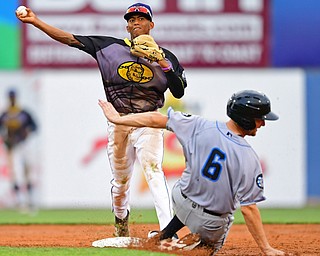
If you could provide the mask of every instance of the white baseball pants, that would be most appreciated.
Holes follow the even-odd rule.
[[[130,181],[133,173],[135,160],[137,159],[142,167],[147,183],[152,194],[155,207],[161,230],[170,222],[173,216],[172,211],[171,192],[168,186],[162,169],[163,153],[164,149],[163,142],[163,130],[151,128],[137,128],[119,125],[115,125],[109,122],[108,129],[108,142],[107,151],[112,172],[113,178],[111,182],[112,186],[111,192],[112,196],[112,205],[114,213],[118,218],[122,219],[126,217],[129,207]]]

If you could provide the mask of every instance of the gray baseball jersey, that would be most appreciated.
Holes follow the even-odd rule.
[[[265,200],[263,193],[263,179],[261,166],[257,155],[245,139],[231,132],[223,122],[207,120],[199,116],[176,112],[172,108],[168,108],[168,116],[167,129],[174,132],[182,146],[186,160],[186,167],[179,181],[183,193],[190,199],[208,210],[223,214],[234,212],[239,201],[241,205],[248,205]]]

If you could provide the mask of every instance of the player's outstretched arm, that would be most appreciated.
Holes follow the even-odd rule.
[[[269,243],[265,234],[264,229],[262,223],[260,212],[256,204],[252,204],[254,205],[242,206],[241,207],[241,211],[244,217],[247,226],[251,234],[261,250],[264,254],[265,255],[271,256],[278,255],[284,255],[286,254],[282,251],[272,248]]]
[[[16,17],[22,22],[31,24],[36,27],[43,32],[53,39],[61,43],[69,45],[81,45],[81,43],[77,40],[74,37],[71,33],[62,30],[58,28],[52,26],[44,22],[36,16],[36,15],[30,8],[26,8],[27,14],[28,15],[24,16],[16,11]]]
[[[111,103],[101,100],[99,100],[98,103],[107,119],[114,124],[131,126],[136,127],[143,127],[162,128],[166,128],[166,124],[168,120],[168,117],[158,112],[148,112],[135,114],[131,114],[123,116],[120,116],[120,115],[115,109]]]

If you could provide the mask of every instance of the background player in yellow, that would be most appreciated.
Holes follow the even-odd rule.
[[[34,182],[32,172],[31,158],[32,154],[32,150],[29,136],[38,129],[34,119],[30,113],[19,105],[17,99],[18,95],[15,89],[10,89],[7,94],[8,106],[6,110],[0,115],[0,133],[5,145],[8,157],[8,165],[9,167],[12,185],[12,189],[14,193],[16,201],[16,206],[22,210],[33,210],[35,206],[34,189]]]

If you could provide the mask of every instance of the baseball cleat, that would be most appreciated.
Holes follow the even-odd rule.
[[[129,215],[129,211],[127,211],[127,215],[124,219],[120,219],[115,216],[115,231],[114,236],[119,237],[128,237],[130,236],[128,223]]]
[[[160,243],[159,248],[162,250],[173,250],[177,249],[186,250],[191,250],[198,246],[201,242],[200,236],[199,234],[195,234],[191,233],[185,236],[180,239],[165,239],[160,241]]]
[[[182,248],[184,250],[191,250],[198,246],[201,242],[201,239],[199,234],[195,233],[190,233],[188,234],[177,241],[177,246],[178,248]]]
[[[149,231],[148,234],[148,236],[146,237],[150,238],[154,237],[159,234],[159,231],[153,230],[154,231]]]

